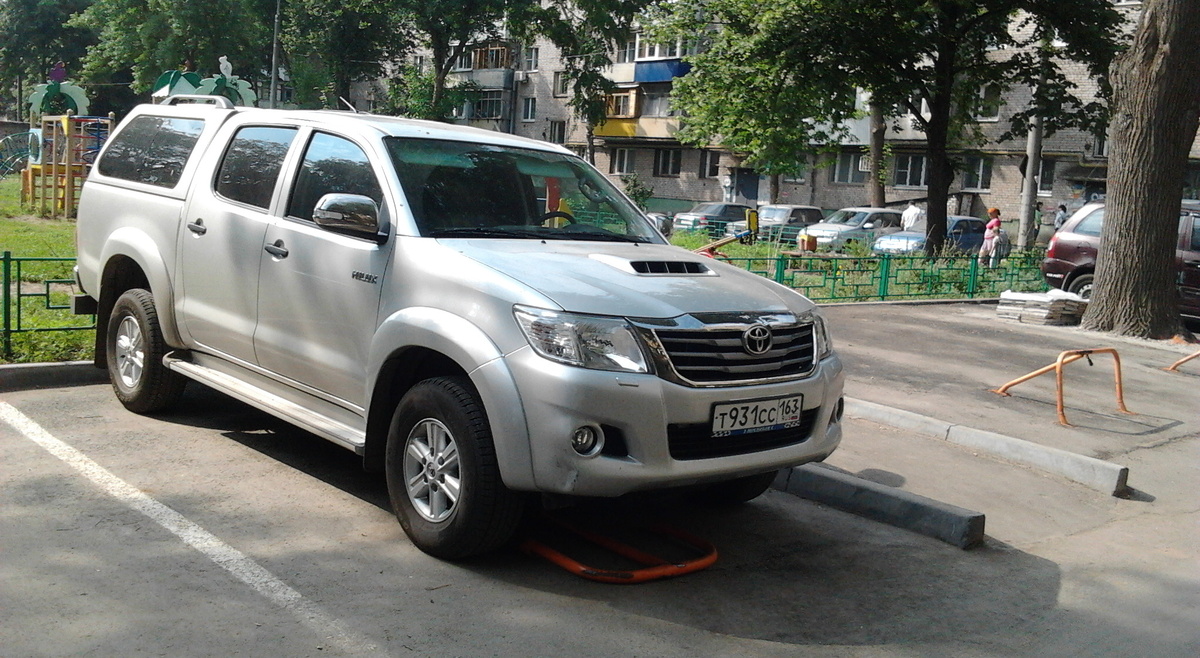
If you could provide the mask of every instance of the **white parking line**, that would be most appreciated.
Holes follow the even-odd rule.
[[[232,575],[275,604],[296,616],[301,623],[327,640],[334,647],[348,654],[379,654],[379,648],[373,643],[348,631],[340,621],[326,613],[251,559],[182,515],[120,479],[80,452],[48,433],[35,422],[7,403],[0,401],[0,418],[24,436],[76,470],[108,494],[141,513],[181,539],[184,543],[203,554]]]

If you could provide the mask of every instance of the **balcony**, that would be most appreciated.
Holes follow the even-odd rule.
[[[662,139],[672,139],[680,126],[680,120],[675,117],[642,117],[625,119],[609,119],[602,125],[595,128],[594,133],[597,137],[634,139],[637,138]]]
[[[679,59],[667,59],[665,60],[639,61],[635,63],[634,81],[639,83],[668,82],[677,77],[681,77],[690,71],[691,65]]]

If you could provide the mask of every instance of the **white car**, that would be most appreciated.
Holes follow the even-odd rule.
[[[886,208],[856,207],[838,210],[821,222],[804,229],[801,234],[817,238],[817,246],[839,251],[852,243],[864,244],[869,246],[880,236],[901,231],[901,213],[895,210]]]

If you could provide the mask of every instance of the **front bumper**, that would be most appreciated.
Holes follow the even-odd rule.
[[[607,372],[572,367],[550,362],[524,347],[505,358],[519,390],[527,427],[535,489],[547,493],[610,497],[632,492],[723,480],[824,459],[835,450],[843,435],[839,416],[845,375],[836,353],[822,361],[809,378],[790,382],[728,387],[684,387],[651,375]],[[811,424],[802,439],[782,446],[706,458],[678,458],[681,434],[705,433],[705,442],[746,441],[746,437],[709,438],[714,404],[754,400],[803,394],[802,408]],[[605,450],[591,456],[581,456],[572,449],[570,440],[577,427],[591,426],[610,442]],[[525,437],[497,437],[498,450],[503,442]],[[675,437],[675,457],[668,435]]]

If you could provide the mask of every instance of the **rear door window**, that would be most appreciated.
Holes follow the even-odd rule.
[[[1079,234],[1093,236],[1099,236],[1101,233],[1105,211],[1103,207],[1095,210],[1079,222],[1073,231]]]
[[[178,184],[184,169],[204,128],[204,120],[196,119],[142,115],[134,118],[110,142],[106,151],[97,166],[100,173],[105,176],[166,188],[173,188]]]
[[[297,132],[296,128],[282,127],[248,126],[239,129],[230,143],[222,160],[215,184],[216,192],[225,198],[265,210],[269,207],[284,159]]]

